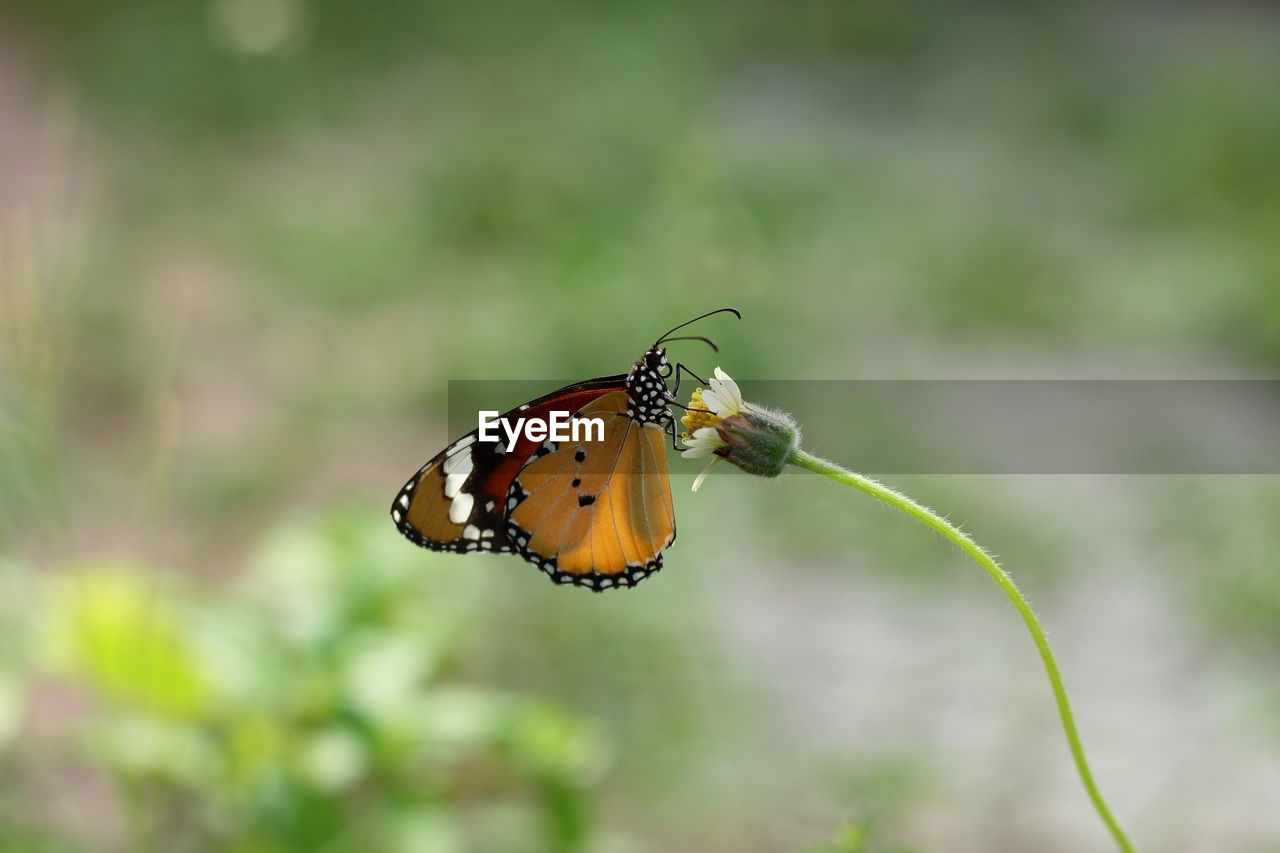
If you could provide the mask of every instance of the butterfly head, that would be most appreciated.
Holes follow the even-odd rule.
[[[654,346],[645,352],[644,356],[636,366],[648,372],[656,374],[663,378],[670,377],[673,368],[667,359],[664,347]]]

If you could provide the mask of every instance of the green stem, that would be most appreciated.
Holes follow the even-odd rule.
[[[1095,781],[1084,751],[1060,672],[1044,632],[1032,608],[1009,575],[969,536],[931,510],[908,497],[876,481],[797,449],[789,457],[790,463],[860,490],[909,515],[940,533],[961,549],[983,568],[1002,589],[1021,615],[1039,652],[1054,695],[1064,732],[1080,778],[1096,810],[1120,849],[1126,853],[1133,853],[1134,848],[1108,806]]]

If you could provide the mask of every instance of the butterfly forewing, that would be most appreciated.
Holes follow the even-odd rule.
[[[392,505],[391,515],[401,533],[416,544],[429,549],[460,552],[481,551],[508,552],[514,550],[506,534],[507,500],[511,482],[529,460],[554,449],[554,444],[534,442],[522,437],[509,453],[501,442],[479,441],[476,429],[449,446],[420,469],[402,488]],[[604,378],[568,386],[504,414],[503,418],[545,419],[551,410],[575,410],[622,384],[622,376]]]
[[[672,424],[663,372],[669,370],[663,350],[654,346],[625,374],[570,385],[504,414],[505,419],[549,420],[551,411],[571,412],[577,420],[599,421],[604,431],[585,441],[537,442],[522,437],[508,453],[500,443],[480,441],[476,430],[449,446],[407,482],[392,505],[392,516],[399,530],[414,543],[434,550],[516,552],[560,583],[573,583],[597,590],[634,585],[662,567],[662,552],[675,538],[675,521],[665,457],[665,428]]]

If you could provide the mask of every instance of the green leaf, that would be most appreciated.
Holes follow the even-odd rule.
[[[72,675],[86,682],[103,697],[127,705],[175,717],[197,717],[206,710],[207,687],[174,605],[154,574],[139,566],[120,563],[96,563],[78,566],[69,571],[53,597],[53,638],[57,655]]]

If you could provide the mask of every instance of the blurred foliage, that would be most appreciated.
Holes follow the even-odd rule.
[[[1170,565],[1180,573],[1179,592],[1197,603],[1196,611],[1214,633],[1246,649],[1265,653],[1280,648],[1280,574],[1275,546],[1275,519],[1280,516],[1280,484],[1273,478],[1261,478],[1255,488],[1242,489],[1230,482],[1197,483],[1188,478],[1178,478],[1179,488],[1150,489],[1152,521],[1145,538],[1170,553]]]
[[[867,825],[859,823],[847,823],[839,829],[829,842],[809,848],[805,853],[919,853],[913,849],[898,847],[887,847],[876,845],[872,840],[872,832]]]
[[[832,788],[841,792],[843,801],[858,803],[862,818],[845,822],[828,841],[807,849],[804,853],[924,853],[919,848],[902,846],[891,842],[892,831],[886,833],[885,828],[896,826],[903,816],[900,812],[920,800],[927,786],[921,770],[910,759],[889,760],[863,756],[859,761],[833,773]]]
[[[594,831],[593,789],[610,760],[609,740],[591,724],[546,701],[472,685],[454,675],[474,602],[463,575],[445,587],[425,579],[420,559],[353,515],[320,522],[288,525],[270,538],[231,591],[211,602],[181,591],[150,567],[103,564],[67,566],[52,587],[46,617],[56,682],[79,692],[98,710],[77,720],[84,750],[121,795],[132,819],[121,847],[140,850],[164,838],[164,849],[262,851],[324,850],[487,851],[582,851]]]

